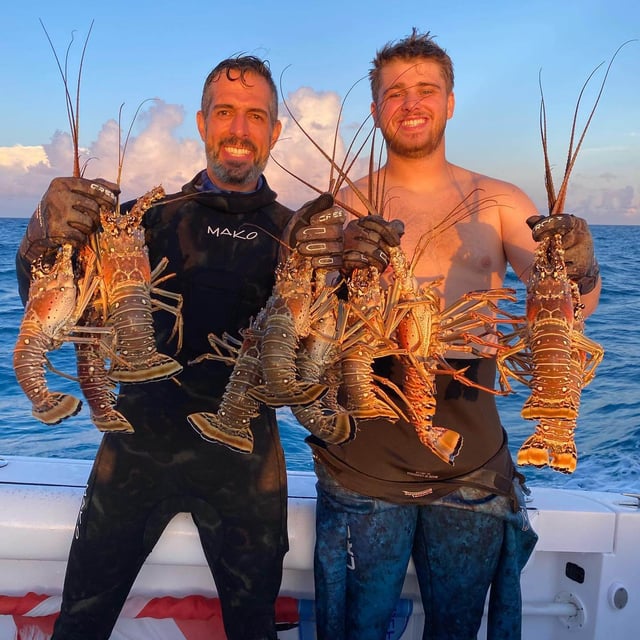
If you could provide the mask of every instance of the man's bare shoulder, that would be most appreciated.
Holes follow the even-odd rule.
[[[452,181],[458,185],[465,186],[469,189],[472,188],[481,189],[486,192],[486,195],[494,197],[500,194],[511,195],[519,195],[524,193],[520,188],[513,183],[487,175],[468,169],[454,165],[450,165],[453,179]]]
[[[499,209],[501,216],[512,214],[519,218],[525,218],[538,213],[536,206],[528,195],[518,186],[510,182],[460,167],[452,166],[454,181],[465,193],[470,193],[475,189],[484,198],[492,200]]]

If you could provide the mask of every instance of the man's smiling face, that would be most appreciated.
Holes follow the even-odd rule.
[[[447,91],[447,83],[439,64],[432,60],[415,58],[410,60],[394,59],[384,65],[380,73],[380,86],[376,102],[372,104],[372,112],[377,125],[381,131],[390,151],[406,157],[424,157],[433,152],[442,143],[447,120],[453,115],[454,103],[453,93]]]
[[[258,179],[267,164],[269,153],[281,132],[281,123],[271,116],[272,91],[266,80],[258,74],[246,72],[241,79],[239,71],[236,78],[233,74],[230,80],[224,72],[211,83],[208,90],[212,94],[207,114],[199,111],[197,115],[198,128],[205,147],[208,175],[215,184],[224,190],[251,191],[256,188]]]

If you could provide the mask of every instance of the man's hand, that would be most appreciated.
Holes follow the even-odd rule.
[[[55,178],[44,195],[30,221],[20,248],[20,254],[29,261],[33,261],[47,250],[68,243],[76,247],[86,244],[89,236],[99,226],[101,205],[114,209],[117,203],[117,197],[120,191],[118,185],[102,179],[90,180],[82,178]]]
[[[539,241],[546,236],[557,233],[561,235],[567,274],[570,279],[577,283],[581,294],[587,294],[595,288],[599,275],[599,267],[595,256],[593,238],[585,219],[568,214],[556,214],[548,216],[533,216],[526,220],[532,231],[532,235],[535,241]]]
[[[313,268],[339,269],[342,265],[343,243],[343,226],[346,219],[346,214],[342,209],[334,204],[334,198],[328,193],[324,193],[317,198],[303,205],[294,215],[284,231],[283,240],[288,248],[295,249],[302,255],[311,258]]]
[[[373,265],[381,273],[386,269],[389,263],[389,248],[399,246],[404,230],[404,224],[399,220],[386,221],[380,215],[368,215],[350,222],[345,229],[343,266],[343,270],[348,273],[357,268],[362,268]]]

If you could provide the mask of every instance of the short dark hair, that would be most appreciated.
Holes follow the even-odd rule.
[[[278,95],[277,88],[273,80],[270,68],[268,62],[254,56],[246,55],[239,55],[234,57],[226,59],[217,64],[209,74],[204,83],[201,101],[201,109],[206,116],[211,105],[211,97],[208,89],[211,83],[215,81],[224,73],[228,79],[232,81],[239,80],[247,86],[246,74],[252,72],[264,78],[272,91],[272,97],[269,114],[274,123],[278,117]],[[236,71],[238,75],[231,75]]]
[[[380,85],[380,73],[383,66],[394,59],[411,60],[417,58],[431,59],[439,64],[446,81],[447,92],[452,92],[454,84],[454,74],[452,60],[443,48],[436,44],[429,31],[421,35],[414,26],[410,35],[400,41],[391,41],[378,50],[372,62],[372,67],[369,72],[372,95],[374,103],[377,102]]]

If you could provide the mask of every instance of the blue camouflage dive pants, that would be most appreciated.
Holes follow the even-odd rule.
[[[409,560],[413,556],[425,612],[424,640],[474,640],[481,624],[487,592],[492,586],[487,640],[515,640],[521,638],[521,609],[520,574],[538,538],[530,527],[524,506],[514,514],[507,498],[476,489],[462,488],[429,505],[400,505],[366,497],[341,487],[318,467],[319,478],[316,522],[315,575],[317,640],[385,640],[394,609],[400,596]]]

